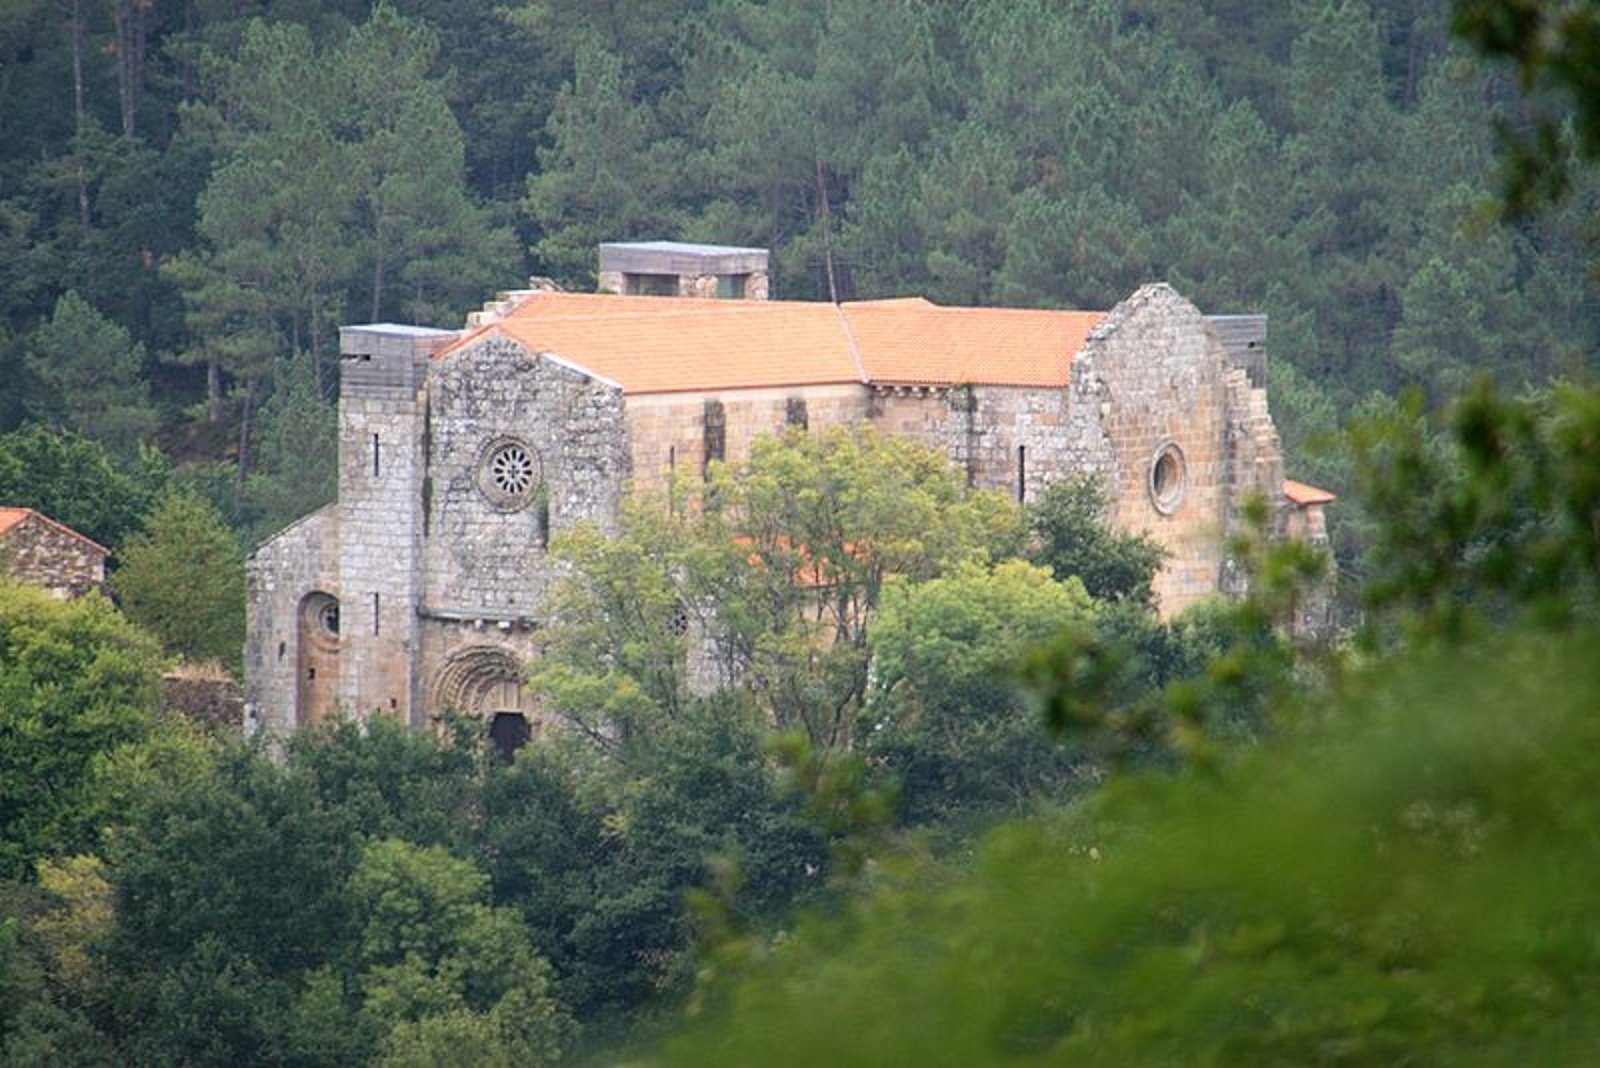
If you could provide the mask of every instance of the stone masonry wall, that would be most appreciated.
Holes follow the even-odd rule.
[[[308,595],[322,592],[338,598],[339,534],[337,505],[330,505],[290,526],[263,544],[246,562],[246,592],[247,637],[244,666],[246,679],[244,725],[247,734],[262,730],[277,734],[289,733],[300,725],[296,704],[302,681],[298,676],[302,659],[301,606]]]
[[[913,437],[930,447],[945,451],[953,464],[967,472],[970,484],[1004,493],[1018,500],[1033,500],[1047,484],[1076,469],[1081,449],[1069,421],[1068,392],[1062,389],[998,386],[958,386],[946,389],[919,387],[879,387],[873,392],[872,421],[884,432]]]
[[[0,538],[0,566],[15,580],[43,588],[59,599],[74,598],[100,588],[104,581],[105,551],[38,514],[27,515]]]
[[[242,729],[244,703],[237,683],[230,678],[194,677],[171,673],[163,675],[160,681],[160,706],[165,713],[181,716],[201,727],[220,735],[238,735]]]
[[[607,530],[614,525],[630,468],[620,389],[582,374],[555,359],[530,355],[516,343],[492,336],[436,362],[428,387],[426,490],[422,525],[426,574],[422,600],[425,612],[459,614],[482,610],[504,617],[539,617],[554,573],[546,558],[547,539],[582,521],[594,521]],[[516,443],[532,455],[538,483],[530,493],[518,499],[496,498],[486,482],[486,463],[498,445]]]
[[[423,405],[419,392],[402,397],[358,395],[344,381],[340,401],[341,434],[339,484],[340,564],[339,705],[356,718],[385,714],[407,724],[415,722],[416,684],[413,668],[418,650],[416,605],[420,576],[419,488],[421,480]]]
[[[861,420],[867,415],[867,389],[857,383],[822,386],[659,395],[631,396],[627,399],[626,414],[635,486],[641,489],[663,489],[673,469],[682,477],[699,480],[705,459],[705,413],[708,400],[722,404],[725,439],[724,460],[737,463],[748,456],[751,444],[759,435],[779,433],[801,409],[792,402],[802,401],[806,425],[816,431]]]
[[[685,274],[677,276],[677,296],[681,298],[714,299],[719,297],[719,276],[715,274]],[[745,286],[742,300],[769,300],[770,286],[769,273],[762,271],[744,272]],[[599,271],[597,276],[596,292],[619,294],[626,292],[626,278],[623,271]]]

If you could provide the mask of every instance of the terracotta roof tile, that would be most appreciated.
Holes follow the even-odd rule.
[[[1293,480],[1286,480],[1281,482],[1281,491],[1294,504],[1303,506],[1328,503],[1337,499],[1335,494],[1323,489]]]
[[[943,307],[915,298],[849,303],[697,300],[588,294],[539,293],[524,301],[505,318],[468,335],[439,355],[444,356],[490,331],[498,331],[534,351],[550,352],[635,394],[840,383],[1066,385],[1071,359],[1104,313]]]

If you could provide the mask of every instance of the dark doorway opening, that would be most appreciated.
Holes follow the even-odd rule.
[[[489,733],[491,741],[499,758],[503,763],[510,764],[514,759],[516,752],[530,740],[531,728],[527,720],[520,712],[497,712],[492,717]]]

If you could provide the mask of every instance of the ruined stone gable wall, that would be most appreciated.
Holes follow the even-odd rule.
[[[555,574],[546,554],[547,539],[585,519],[613,529],[630,465],[620,389],[548,357],[533,355],[516,343],[492,336],[436,362],[427,387],[425,484],[418,489],[424,503],[420,523],[425,557],[424,612],[449,616],[537,617]],[[508,443],[524,449],[533,459],[535,484],[527,494],[515,498],[496,493],[491,476],[493,455]]]
[[[1246,367],[1230,367],[1224,377],[1227,405],[1224,478],[1230,505],[1229,526],[1234,530],[1242,522],[1242,506],[1253,495],[1260,495],[1273,511],[1282,499],[1283,460],[1280,439],[1268,409],[1266,388],[1253,384]],[[1219,579],[1219,588],[1229,595],[1243,595],[1247,578],[1231,561],[1226,561]]]
[[[304,690],[299,674],[305,669],[300,625],[301,607],[307,596],[318,592],[338,597],[339,534],[337,505],[330,505],[292,525],[263,544],[246,562],[246,599],[247,637],[245,652],[245,732],[264,730],[281,735],[299,727],[299,718],[312,718],[313,709],[305,709],[305,717],[297,717],[296,699]],[[337,702],[337,671],[320,676],[330,687],[321,699],[328,707],[315,709],[317,715],[325,714]]]
[[[866,388],[856,383],[785,388],[645,395],[627,397],[627,419],[635,486],[644,490],[661,489],[674,469],[682,477],[698,479],[704,469],[707,402],[721,404],[725,461],[735,463],[745,459],[755,438],[780,432],[793,420],[803,417],[807,428],[817,431],[858,421],[867,415],[868,401]]]
[[[1073,368],[1075,420],[1097,420],[1110,451],[1104,476],[1115,526],[1149,534],[1171,554],[1154,585],[1162,612],[1170,615],[1215,592],[1224,567],[1224,544],[1235,511],[1235,474],[1228,449],[1230,418],[1226,359],[1220,343],[1196,308],[1165,284],[1145,286],[1115,308],[1091,335]],[[1152,486],[1162,452],[1175,450],[1181,469],[1181,490],[1159,508]]]
[[[38,514],[28,514],[0,539],[0,568],[18,581],[43,588],[59,599],[78,597],[101,587],[104,581],[105,552]]]

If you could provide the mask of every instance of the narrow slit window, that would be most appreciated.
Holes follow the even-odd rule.
[[[1017,449],[1017,501],[1025,503],[1026,483],[1026,447],[1019,445]]]
[[[380,442],[379,435],[375,433],[371,435],[371,449],[372,475],[375,479],[380,476],[381,469],[380,462]]]
[[[380,595],[377,593],[372,593],[372,632],[375,637],[380,634]]]
[[[713,400],[705,402],[703,422],[704,447],[703,451],[702,478],[708,478],[711,462],[725,460],[726,434],[726,414],[722,402]]]

